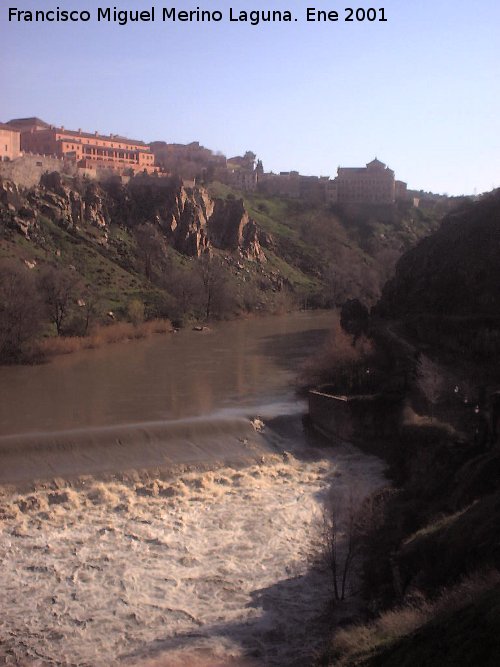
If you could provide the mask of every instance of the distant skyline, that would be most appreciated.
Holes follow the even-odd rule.
[[[304,20],[307,6],[338,11],[343,19],[345,3],[272,1],[267,5],[213,0],[179,3],[177,10],[195,9],[220,10],[226,18],[218,23],[161,22],[161,8],[173,6],[153,0],[116,0],[110,8],[148,10],[154,5],[157,11],[156,22],[122,25],[110,23],[40,23],[8,22],[8,6],[0,6],[0,54],[3,65],[0,75],[0,123],[15,117],[35,116],[67,128],[120,134],[148,142],[158,140],[180,143],[198,142],[229,157],[252,149],[263,162],[266,171],[290,171],[334,177],[338,166],[362,166],[377,156],[411,187],[454,195],[479,193],[500,186],[500,40],[500,4],[493,0],[472,3],[461,0],[355,2],[354,7],[384,7],[387,22],[315,23]],[[240,9],[289,9],[298,20],[290,23],[262,23],[257,26],[226,20],[230,6],[237,15]],[[97,7],[109,6],[97,0],[22,0],[9,3],[21,10],[76,9],[97,13]]]

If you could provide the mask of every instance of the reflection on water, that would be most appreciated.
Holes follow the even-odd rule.
[[[93,351],[79,352],[38,367],[0,367],[0,435],[34,431],[45,431],[181,418],[208,414],[222,408],[251,406],[291,395],[289,384],[301,359],[308,355],[314,345],[320,344],[332,320],[331,313],[304,313],[215,324],[210,332],[185,331],[140,342],[115,345]]]

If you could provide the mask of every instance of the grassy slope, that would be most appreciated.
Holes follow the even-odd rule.
[[[378,296],[378,288],[383,279],[380,259],[377,255],[387,244],[392,248],[403,247],[412,241],[412,236],[420,236],[430,228],[428,219],[407,233],[402,227],[411,225],[407,214],[398,216],[397,224],[384,224],[374,219],[343,219],[334,211],[323,206],[285,198],[239,192],[217,182],[208,188],[213,196],[243,198],[249,214],[272,239],[265,251],[268,261],[264,271],[282,275],[300,300],[312,295],[335,293],[334,300],[339,302],[354,295],[369,302]],[[105,244],[102,230],[90,227],[69,231],[45,218],[40,218],[40,232],[30,242],[19,233],[7,232],[0,240],[0,256],[13,256],[41,263],[49,261],[72,267],[82,276],[84,282],[96,289],[102,305],[110,310],[120,310],[131,298],[138,297],[146,302],[169,295],[152,285],[144,276],[135,239],[123,228],[113,225],[109,230],[109,240]],[[257,287],[261,279],[258,269],[251,261],[247,265],[249,280]],[[169,248],[169,260],[174,264],[188,265],[184,259]],[[329,282],[333,273],[339,289],[333,291]],[[419,214],[413,214],[409,217],[417,218]]]
[[[448,614],[442,614],[410,635],[400,639],[388,647],[382,647],[370,658],[362,658],[351,664],[363,667],[498,667],[500,652],[500,585],[491,590],[484,592],[478,600]]]
[[[40,263],[55,261],[66,267],[73,267],[85,283],[94,287],[106,308],[113,308],[133,297],[141,294],[151,288],[140,274],[132,269],[127,270],[120,266],[120,260],[112,246],[108,250],[99,242],[102,237],[91,227],[78,233],[65,230],[46,218],[40,218],[40,232],[33,241],[29,241],[19,234],[13,234],[6,238],[0,239],[0,257],[14,257]],[[130,236],[127,240],[131,252],[135,252],[135,245]],[[119,231],[123,238],[129,236],[124,230]]]
[[[287,199],[275,197],[260,197],[240,192],[220,183],[210,184],[209,191],[212,196],[223,198],[230,196],[237,198],[243,197],[247,211],[263,230],[272,236],[279,246],[275,251],[267,248],[265,253],[272,268],[279,271],[293,286],[302,291],[315,291],[321,287],[321,281],[317,278],[300,269],[300,260],[306,257],[310,258],[310,263],[318,263],[318,258],[316,249],[307,245],[300,240],[297,221],[291,219],[288,212],[289,207]],[[289,249],[288,253],[284,251],[285,247]]]
[[[339,300],[355,296],[372,303],[379,295],[379,290],[391,271],[394,263],[403,250],[407,249],[437,226],[437,216],[404,205],[393,207],[359,207],[352,211],[345,211],[329,206],[276,196],[267,196],[256,193],[242,193],[215,182],[209,188],[211,195],[224,198],[228,196],[243,197],[247,210],[263,230],[272,236],[274,243],[273,250],[265,249],[271,265],[280,270],[298,290],[313,292],[324,289],[324,284],[331,282],[333,272]]]

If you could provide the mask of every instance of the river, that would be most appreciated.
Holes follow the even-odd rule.
[[[122,665],[188,666],[241,665],[306,666],[322,641],[318,620],[325,612],[331,594],[327,572],[315,566],[325,497],[333,485],[337,493],[355,487],[365,494],[382,483],[382,463],[349,446],[324,447],[303,433],[300,416],[305,407],[294,395],[293,382],[302,361],[324,341],[333,316],[329,313],[299,313],[281,317],[254,319],[217,324],[210,331],[190,331],[74,354],[37,367],[0,368],[0,589],[2,593],[0,664],[101,666]]]

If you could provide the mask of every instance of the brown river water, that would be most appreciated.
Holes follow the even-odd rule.
[[[291,315],[216,324],[209,332],[188,331],[71,355],[37,367],[0,368],[0,664],[103,667],[110,665],[200,666],[217,665],[308,665],[323,641],[318,618],[323,618],[331,595],[328,573],[316,565],[324,499],[331,489],[346,494],[353,484],[365,494],[383,483],[381,462],[347,445],[329,447],[304,433],[300,417],[306,406],[294,396],[293,383],[302,361],[322,343],[332,320],[332,313],[299,313]]]

